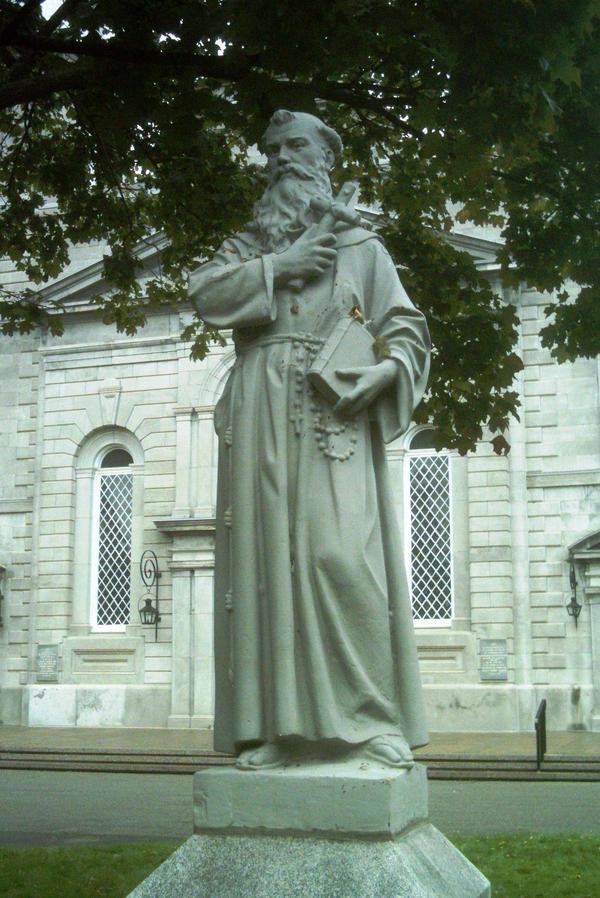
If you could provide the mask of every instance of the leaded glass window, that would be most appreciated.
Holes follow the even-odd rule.
[[[130,611],[133,474],[126,469],[133,461],[124,449],[111,450],[104,458],[96,475],[96,503],[94,535],[94,553],[96,562],[94,566],[95,618],[94,624],[99,627],[119,627],[129,623]]]
[[[451,481],[450,476],[450,458],[448,454],[435,452],[434,448],[428,448],[428,431],[420,431],[412,441],[408,458],[408,476],[409,498],[408,518],[409,544],[409,575],[414,619],[418,622],[438,626],[451,621],[453,608],[452,581]]]

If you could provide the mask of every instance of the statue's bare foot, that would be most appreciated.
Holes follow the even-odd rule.
[[[287,761],[288,757],[282,746],[277,743],[267,742],[260,746],[245,750],[241,752],[236,761],[236,768],[243,770],[257,770],[275,768],[283,765]]]
[[[397,768],[404,768],[408,769],[414,767],[414,759],[410,748],[407,742],[402,736],[394,735],[382,735],[373,738],[363,745],[361,753],[362,754],[380,763]]]

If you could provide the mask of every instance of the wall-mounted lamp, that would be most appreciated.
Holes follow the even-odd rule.
[[[140,561],[140,572],[142,580],[148,591],[141,598],[137,608],[143,626],[155,626],[155,641],[157,641],[158,629],[158,624],[161,620],[159,609],[159,595],[158,591],[159,581],[161,574],[158,567],[158,560],[156,554],[151,550],[146,550],[142,555]],[[154,588],[154,605],[152,596],[149,591]]]
[[[576,627],[578,623],[578,618],[582,610],[582,606],[577,599],[577,582],[574,562],[571,559],[570,566],[570,574],[569,574],[571,593],[571,597],[569,603],[565,606],[569,616],[573,617]]]

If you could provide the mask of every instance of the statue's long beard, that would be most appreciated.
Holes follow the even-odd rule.
[[[320,213],[313,210],[310,204],[312,199],[319,199],[326,202],[331,200],[332,194],[328,173],[325,165],[309,169],[292,163],[284,173],[278,172],[254,208],[255,222],[266,250],[270,252],[282,252],[298,234],[320,218]]]

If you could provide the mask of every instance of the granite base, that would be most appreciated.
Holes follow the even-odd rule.
[[[338,840],[310,837],[218,834],[194,835],[143,882],[131,892],[129,898],[490,898],[490,885],[481,873],[432,825],[425,822],[394,840],[342,839]]]
[[[490,898],[490,885],[482,874],[427,820],[427,786],[425,769],[419,764],[408,770],[394,770],[369,761],[356,761],[340,764],[309,762],[270,771],[240,771],[233,768],[214,768],[194,774],[194,806],[195,834],[127,897],[132,898]]]

